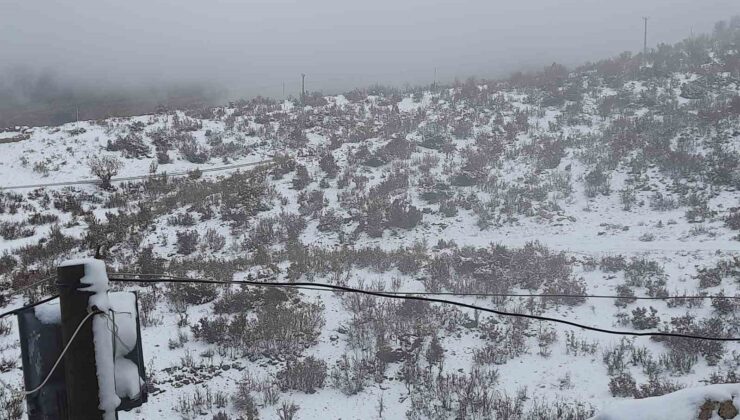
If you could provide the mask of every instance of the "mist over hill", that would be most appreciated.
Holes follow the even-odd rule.
[[[225,90],[219,87],[193,83],[180,85],[166,83],[147,86],[141,85],[129,86],[110,83],[77,81],[70,79],[66,79],[51,71],[37,72],[24,67],[6,70],[0,77],[0,127],[7,127],[17,125],[56,125],[78,120],[90,120],[118,116],[142,115],[163,109],[196,108],[215,105],[225,99]]]
[[[77,107],[83,119],[145,114],[162,104],[174,109],[262,96],[280,99],[300,96],[301,74],[306,74],[306,90],[334,94],[378,84],[397,88],[455,82],[473,76],[484,79],[502,78],[515,71],[535,71],[556,62],[572,69],[581,63],[643,48],[643,16],[650,16],[648,46],[654,48],[660,43],[674,43],[692,34],[711,32],[714,22],[740,12],[736,0],[627,0],[616,2],[577,0],[554,2],[550,0],[433,2],[421,0],[380,0],[370,3],[329,0],[256,0],[248,2],[221,0],[207,3],[187,0],[177,7],[165,2],[138,0],[114,3],[85,0],[51,2],[40,10],[21,0],[5,0],[0,7],[0,126],[52,124],[76,120]]]

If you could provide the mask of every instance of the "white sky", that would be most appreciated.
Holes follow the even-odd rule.
[[[488,77],[504,75],[514,70],[543,66],[555,61],[570,65],[614,55],[626,50],[638,51],[642,46],[642,16],[651,16],[649,44],[678,41],[691,33],[710,32],[714,23],[740,13],[740,0],[460,0],[448,1],[426,0],[241,0],[0,0],[0,67],[23,65],[39,70],[51,70],[69,77],[115,85],[158,82],[162,80],[212,82],[238,89],[241,93],[281,95],[284,80],[289,93],[297,91],[301,71],[307,73],[307,88],[334,91],[376,83],[431,83],[435,66],[442,81],[471,76]]]

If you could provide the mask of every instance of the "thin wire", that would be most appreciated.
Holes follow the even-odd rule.
[[[129,353],[134,350],[125,344],[125,343],[118,333],[119,329],[115,320],[115,313],[123,313],[131,315],[131,312],[122,312],[111,310],[109,312],[113,313],[113,317],[106,313],[102,314],[111,321],[113,328],[110,327],[110,324],[106,323],[106,326],[113,335],[123,347]],[[115,352],[116,341],[114,339],[114,354]]]
[[[46,283],[55,279],[55,277],[48,277],[21,288],[12,290],[8,296],[11,296],[32,288],[44,283]]]
[[[36,306],[50,301],[55,299],[60,296],[57,294],[33,303],[28,304],[18,308],[0,314],[0,319],[1,319],[7,316],[16,314],[22,311],[32,308]]]
[[[322,283],[304,283],[262,282],[243,280],[220,281],[203,279],[190,279],[186,280],[174,279],[141,279],[109,278],[110,282],[167,283],[186,282],[208,284],[242,284],[260,287],[283,287],[310,286],[323,288],[324,291],[342,291],[395,299],[403,299],[448,304],[495,314],[501,316],[518,317],[564,324],[583,329],[607,334],[633,336],[668,337],[673,337],[714,341],[740,341],[740,337],[716,337],[688,334],[665,332],[645,332],[619,331],[594,327],[562,319],[536,315],[503,311],[460,302],[442,299],[409,295],[398,295],[389,293],[357,289],[349,287]]]
[[[425,296],[462,296],[485,297],[532,297],[545,298],[600,299],[656,300],[685,300],[724,299],[740,300],[740,296],[687,295],[681,296],[640,296],[618,295],[586,295],[564,294],[549,294],[545,293],[541,294],[511,293],[471,293],[449,292],[419,292],[387,291],[377,291],[377,292],[397,295],[402,296],[410,295]],[[172,276],[161,274],[147,274],[119,272],[114,274],[136,277],[155,277],[159,279],[186,281],[194,280],[192,278]],[[295,286],[296,289],[316,290],[318,289],[306,286]],[[287,286],[294,283],[284,283]],[[318,283],[309,283],[318,286]]]
[[[102,313],[102,311],[93,311],[88,314],[79,324],[58,358],[42,383],[38,386],[32,390],[23,392],[24,395],[29,395],[34,393],[43,388],[48,381],[59,364],[77,335],[86,321],[91,317],[96,314]]]

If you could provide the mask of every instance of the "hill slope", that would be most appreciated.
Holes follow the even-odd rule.
[[[119,177],[152,174],[147,179],[115,183],[109,191],[90,185],[0,191],[1,276],[6,295],[52,273],[59,261],[103,249],[110,271],[184,275],[224,280],[249,278],[322,282],[377,290],[480,293],[620,294],[621,300],[452,296],[459,301],[515,312],[544,315],[617,330],[669,331],[718,336],[739,336],[738,299],[640,301],[633,296],[736,295],[740,278],[740,59],[740,25],[735,21],[712,34],[656,49],[646,58],[627,54],[569,71],[555,64],[536,74],[518,74],[501,81],[470,81],[442,88],[401,91],[380,87],[329,97],[311,94],[304,104],[257,99],[209,109],[94,121],[0,133],[0,178],[5,186],[89,179],[92,157],[106,155],[120,162]],[[121,418],[185,417],[210,418],[222,410],[229,416],[276,418],[298,406],[297,418],[487,418],[586,418],[615,399],[650,397],[701,384],[738,382],[740,344],[678,339],[626,338],[522,319],[490,316],[454,307],[308,290],[174,285],[140,287],[144,346],[153,393],[148,405]],[[15,326],[3,322],[1,380],[18,387],[21,382]],[[266,160],[273,162],[258,169],[200,173],[198,169]],[[51,292],[40,287],[2,302],[8,308]],[[191,170],[189,177],[169,177],[165,173]]]

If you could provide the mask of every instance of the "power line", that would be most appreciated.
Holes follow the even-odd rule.
[[[244,280],[238,280],[222,281],[202,279],[149,279],[117,278],[108,278],[112,282],[164,283],[172,283],[183,282],[207,284],[242,284],[260,287],[280,287],[287,288],[299,286],[304,287],[318,287],[325,291],[341,291],[394,299],[412,300],[446,304],[477,310],[503,316],[524,318],[563,324],[586,330],[608,334],[626,336],[672,337],[677,338],[697,339],[713,341],[740,341],[740,337],[718,337],[666,332],[647,332],[619,331],[590,326],[562,319],[536,315],[503,311],[460,302],[443,299],[410,295],[399,295],[391,293],[365,290],[343,286],[321,283],[298,282],[294,283],[274,282],[263,282]]]
[[[1,319],[7,316],[13,315],[25,310],[32,308],[36,306],[50,301],[55,299],[60,296],[57,294],[33,303],[28,304],[20,307],[0,314],[0,319]]]
[[[574,294],[532,293],[490,293],[458,292],[423,292],[401,291],[385,291],[381,290],[376,292],[404,296],[408,295],[427,296],[496,297],[519,297],[552,298],[589,299],[612,299],[645,300],[690,300],[723,299],[740,300],[740,296],[693,295],[671,296],[640,296],[618,295],[596,295]],[[147,274],[119,272],[116,275],[136,277],[153,277],[159,279],[164,279],[188,282],[194,278],[172,276],[163,274]],[[292,288],[310,290],[320,290],[315,287],[305,286],[294,286]],[[287,287],[296,283],[282,283]],[[317,286],[322,286],[318,283],[308,283]],[[219,283],[224,283],[226,282],[213,280]]]
[[[32,283],[23,287],[11,290],[9,294],[5,296],[7,298],[15,294],[17,294],[29,289],[33,288],[39,285],[46,283],[55,279],[55,277],[48,277],[41,280]]]

